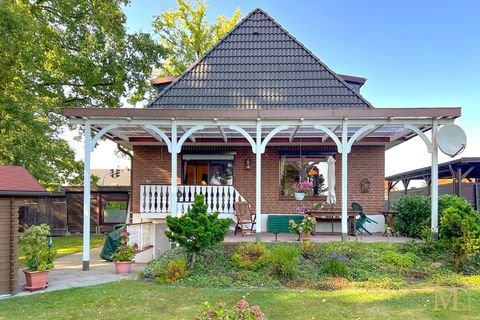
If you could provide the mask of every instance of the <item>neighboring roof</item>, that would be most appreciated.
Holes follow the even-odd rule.
[[[467,157],[447,162],[438,164],[438,175],[439,179],[446,178],[451,178],[452,176],[450,168],[456,172],[459,168],[464,173],[473,168],[468,174],[465,178],[480,178],[480,157]],[[429,166],[393,175],[385,178],[387,180],[393,182],[407,179],[408,180],[422,180],[426,177],[430,177],[431,173],[431,166]]]
[[[43,186],[39,184],[37,180],[23,167],[19,166],[0,166],[0,194],[13,194],[40,193],[47,193]]]
[[[113,178],[110,175],[110,169],[91,169],[91,175],[94,175],[100,178],[100,181],[97,183],[101,186],[130,186],[130,180],[131,170],[127,168],[124,169],[120,169],[119,174],[120,172],[119,177]],[[103,181],[103,185],[102,184],[102,179]]]
[[[240,22],[205,55],[158,95],[147,107],[151,108],[174,109],[283,109],[372,108],[370,104],[338,75],[330,69],[267,14],[262,9],[255,9]]]

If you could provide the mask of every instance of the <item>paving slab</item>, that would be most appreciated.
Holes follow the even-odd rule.
[[[86,271],[82,271],[82,253],[78,253],[58,258],[55,261],[55,269],[51,270],[49,274],[49,286],[45,289],[34,291],[33,292],[22,290],[25,283],[25,277],[23,273],[23,269],[19,269],[18,274],[19,283],[18,292],[13,296],[21,296],[79,287],[95,285],[110,282],[126,279],[134,279],[137,272],[144,270],[145,264],[141,263],[136,263],[132,264],[132,270],[130,274],[126,275],[119,275],[115,273],[115,268],[114,263],[102,260],[100,256],[102,248],[95,248],[90,251],[90,270]]]

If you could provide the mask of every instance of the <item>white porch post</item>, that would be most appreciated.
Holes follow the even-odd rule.
[[[438,144],[437,140],[438,124],[438,120],[434,118],[432,125],[432,132],[431,143],[432,147],[431,158],[431,217],[431,228],[433,240],[438,240]]]
[[[342,212],[341,223],[342,241],[347,241],[348,239],[348,204],[348,152],[349,154],[348,145],[348,125],[345,119],[342,124],[342,185]]]
[[[171,131],[171,196],[170,194],[171,200],[171,215],[176,218],[177,214],[177,194],[178,190],[177,179],[177,156],[178,152],[177,147],[177,128],[176,121],[172,118]]]
[[[262,153],[261,150],[262,140],[261,142],[262,136],[262,130],[261,123],[258,119],[256,127],[256,143],[255,147],[256,151],[256,241],[259,242],[261,241],[262,220],[261,213],[261,157]]]
[[[91,144],[91,130],[90,121],[86,119],[85,123],[84,144],[84,176],[83,213],[84,211],[83,220],[83,262],[82,271],[89,271],[90,253],[90,198],[90,166]]]

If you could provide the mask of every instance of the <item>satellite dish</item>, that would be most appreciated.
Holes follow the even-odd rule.
[[[454,157],[458,155],[463,152],[466,147],[466,142],[467,140],[466,135],[462,128],[456,125],[445,125],[439,129],[437,137],[438,144],[441,151],[450,157]]]

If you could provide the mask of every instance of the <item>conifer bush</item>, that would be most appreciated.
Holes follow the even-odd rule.
[[[179,217],[167,216],[167,222],[168,230],[164,232],[171,241],[177,243],[191,254],[190,267],[194,268],[197,253],[209,248],[218,243],[222,242],[232,221],[231,219],[218,219],[219,212],[215,212],[211,214],[207,214],[207,204],[205,204],[204,195],[196,194],[191,210],[187,213]]]

